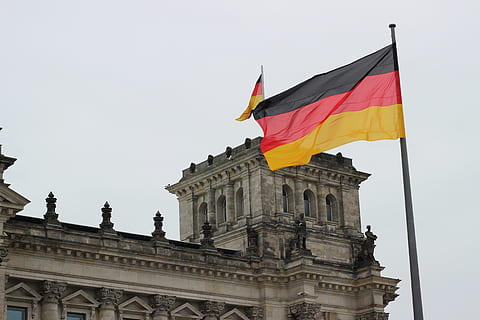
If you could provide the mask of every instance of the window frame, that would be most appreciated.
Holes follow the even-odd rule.
[[[6,313],[5,318],[8,320],[12,320],[14,319],[9,319],[8,316],[9,309],[13,308],[16,309],[22,309],[24,312],[24,316],[22,320],[27,320],[29,317],[29,307],[27,306],[9,305],[7,303]]]

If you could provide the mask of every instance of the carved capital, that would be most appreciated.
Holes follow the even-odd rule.
[[[210,301],[204,301],[201,306],[201,310],[205,315],[210,316],[214,316],[218,317],[223,311],[225,307],[225,303],[224,302],[220,302],[212,301],[208,300]]]
[[[247,314],[250,319],[255,320],[263,320],[264,318],[264,309],[260,307],[255,307],[255,306],[247,309]]]
[[[296,320],[314,320],[317,314],[319,313],[320,309],[320,305],[318,304],[308,303],[304,302],[289,307],[289,318],[292,318]]]
[[[66,289],[66,283],[63,283],[51,281],[44,281],[43,284],[43,301],[49,303],[58,303],[63,293]]]
[[[358,316],[357,315],[356,320],[388,320],[389,315],[388,313],[380,312],[369,312],[371,313],[366,313]]]
[[[122,290],[119,290],[107,288],[100,288],[97,293],[98,299],[102,304],[104,306],[112,305],[116,306],[118,303],[123,294]]]
[[[161,295],[154,295],[152,298],[152,302],[151,306],[157,310],[155,311],[164,312],[169,312],[174,305],[176,298],[175,296]]]

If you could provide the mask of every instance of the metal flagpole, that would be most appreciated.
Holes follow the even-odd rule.
[[[407,234],[409,251],[410,271],[414,320],[423,320],[423,313],[418,263],[415,232],[412,201],[410,181],[406,138],[400,138],[400,144],[402,164],[402,168],[404,192],[406,216]],[[396,47],[395,30],[396,24],[390,24],[392,43],[394,54],[395,69],[398,70],[398,60]]]

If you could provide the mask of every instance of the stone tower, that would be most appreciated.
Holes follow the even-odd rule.
[[[314,314],[320,319],[336,319],[336,314],[345,314],[338,319],[351,319],[347,315],[355,315],[353,319],[387,319],[389,315],[383,312],[383,307],[396,297],[395,291],[398,280],[380,277],[382,268],[373,256],[374,243],[376,236],[369,230],[362,234],[359,204],[359,185],[368,178],[369,174],[358,171],[352,166],[352,160],[341,155],[319,154],[314,156],[309,164],[270,171],[259,148],[260,138],[245,140],[244,144],[235,148],[227,147],[225,152],[216,156],[209,155],[206,161],[197,164],[193,163],[183,171],[182,177],[178,183],[166,187],[168,191],[177,195],[179,203],[180,225],[180,236],[182,241],[201,242],[203,226],[207,221],[213,231],[213,237],[210,241],[217,247],[239,250],[242,255],[256,259],[260,271],[269,273],[264,277],[271,281],[278,275],[291,274],[292,279],[300,278],[284,288],[286,292],[282,296],[293,309],[288,314],[295,319],[311,319],[296,315],[296,312]],[[264,287],[266,300],[277,301],[274,284]],[[300,276],[301,270],[315,270],[316,275]],[[310,307],[317,311],[304,311]],[[299,307],[299,303],[308,305]]]

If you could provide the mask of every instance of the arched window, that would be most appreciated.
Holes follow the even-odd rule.
[[[207,204],[208,203],[204,202],[200,204],[199,209],[199,222],[200,228],[207,220],[208,222],[208,209]]]
[[[304,201],[304,212],[305,216],[312,217],[314,217],[315,216],[314,196],[313,192],[309,190],[305,190],[303,195]]]
[[[287,186],[289,185],[283,185],[282,188],[282,200],[283,212],[291,212],[292,200],[292,194],[291,189]]]
[[[334,196],[330,194],[326,196],[326,215],[327,221],[335,221],[336,219],[336,200]]]
[[[236,215],[237,218],[244,215],[244,201],[243,192],[243,188],[239,188],[236,193],[236,199],[235,203]]]
[[[217,218],[219,223],[226,222],[227,220],[227,214],[226,197],[222,195],[222,196],[219,197],[217,201]]]

